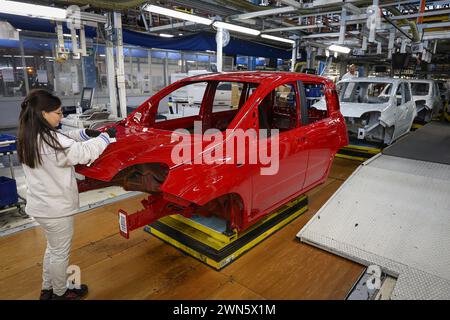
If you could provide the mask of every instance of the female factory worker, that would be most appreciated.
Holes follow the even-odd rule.
[[[18,149],[18,154],[20,161],[23,165],[27,187],[27,202],[25,210],[28,215],[33,217],[44,230],[47,240],[47,246],[43,261],[43,281],[40,299],[44,300],[55,299],[80,299],[88,293],[88,286],[76,284],[72,289],[67,288],[67,272],[73,232],[74,215],[79,207],[79,200],[74,165],[91,163],[100,156],[115,136],[115,129],[111,128],[102,133],[96,130],[82,129],[61,133],[56,130],[62,117],[61,100],[44,89],[38,89],[30,92],[22,102],[19,120]]]

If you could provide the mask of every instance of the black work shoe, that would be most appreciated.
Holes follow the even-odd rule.
[[[61,296],[59,296],[53,293],[52,300],[79,300],[86,296],[88,292],[88,286],[84,284],[80,284],[80,289],[73,288],[75,289],[67,289],[65,293]]]
[[[42,289],[40,295],[40,300],[51,300],[53,295],[53,290],[51,289]]]

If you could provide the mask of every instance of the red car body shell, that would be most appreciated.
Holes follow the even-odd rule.
[[[348,144],[348,138],[344,120],[339,110],[339,103],[333,82],[325,78],[306,74],[279,72],[235,72],[227,73],[209,74],[187,78],[168,86],[148,99],[125,119],[115,125],[117,129],[117,142],[110,144],[103,154],[90,166],[78,166],[75,171],[89,178],[106,182],[110,181],[121,171],[131,166],[148,163],[164,163],[169,169],[167,177],[161,185],[161,190],[166,198],[177,199],[201,206],[216,198],[229,194],[237,195],[242,201],[242,209],[239,215],[233,218],[232,227],[238,230],[244,230],[281,205],[322,183],[326,180],[335,154],[340,148]],[[232,165],[228,164],[196,164],[188,162],[180,165],[173,162],[171,156],[172,148],[179,142],[172,139],[172,130],[165,129],[165,123],[171,123],[171,127],[183,128],[187,120],[183,118],[160,122],[155,122],[158,102],[174,90],[188,83],[213,81],[248,82],[259,84],[255,91],[240,108],[227,129],[259,129],[257,108],[266,95],[279,86],[286,83],[319,84],[323,86],[328,112],[325,118],[310,124],[302,125],[298,111],[298,127],[279,134],[279,169],[276,175],[260,175],[261,164]],[[209,94],[207,89],[198,117],[205,125],[211,121],[211,113],[205,105]],[[301,105],[301,98],[297,96],[297,105]],[[200,155],[193,153],[192,158]]]

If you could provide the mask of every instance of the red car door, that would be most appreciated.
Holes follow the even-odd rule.
[[[330,99],[335,98],[331,92],[325,93],[325,98],[327,105],[327,111],[319,111],[313,107],[314,100],[307,100],[305,104],[308,110],[304,111],[303,124],[306,130],[306,147],[309,151],[309,155],[304,187],[306,189],[324,180],[331,165],[335,151],[341,146],[341,134],[339,130],[339,123],[342,119],[338,118],[336,113],[331,112],[330,107]],[[306,86],[311,86],[311,84],[306,84]]]
[[[279,134],[267,138],[268,144],[261,144],[262,147],[267,148],[275,147],[274,140],[278,138],[279,144],[279,155],[275,160],[272,156],[272,161],[278,161],[278,170],[275,174],[267,175],[262,174],[261,169],[268,166],[259,163],[255,166],[256,170],[253,173],[253,199],[252,206],[254,210],[253,213],[257,216],[272,210],[276,208],[291,198],[292,196],[301,192],[304,182],[307,167],[308,155],[307,147],[304,142],[307,134],[305,128],[299,125],[299,100],[297,84],[293,82],[278,87],[266,96],[258,107],[259,125],[260,129],[270,128],[275,129],[279,129]]]

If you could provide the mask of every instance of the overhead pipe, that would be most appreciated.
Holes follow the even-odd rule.
[[[98,0],[56,0],[53,2],[59,3],[63,3],[69,5],[88,5],[93,8],[103,9],[115,11],[118,11],[131,8],[140,6],[140,5],[149,2],[146,0],[118,0],[114,1]]]

